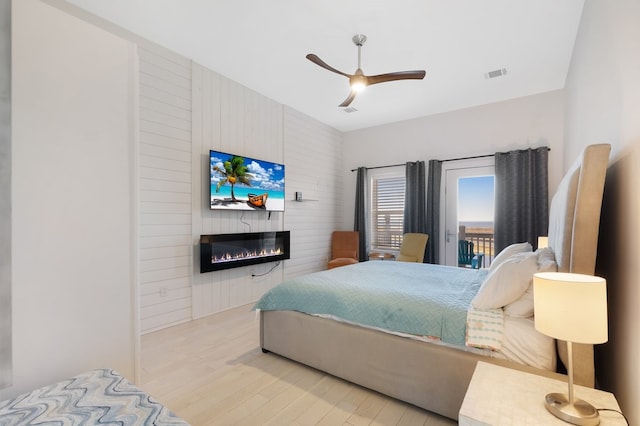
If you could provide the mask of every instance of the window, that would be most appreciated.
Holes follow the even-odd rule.
[[[371,237],[370,242],[372,250],[399,250],[402,240],[403,230],[405,188],[405,178],[404,167],[396,171],[370,172],[371,204],[370,210],[371,214]]]

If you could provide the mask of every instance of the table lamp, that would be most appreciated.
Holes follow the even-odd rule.
[[[572,343],[599,344],[608,340],[607,320],[606,282],[603,278],[587,275],[569,273],[547,272],[534,274],[533,281],[535,321],[535,329],[546,335],[567,342],[568,371],[568,395],[557,393],[551,393],[545,396],[545,406],[550,413],[567,422],[578,425],[589,426],[599,424],[599,415],[597,410],[586,401],[574,398],[573,387],[573,366]]]
[[[537,243],[538,241],[537,248],[539,249],[548,247],[548,237],[546,236],[538,236]]]

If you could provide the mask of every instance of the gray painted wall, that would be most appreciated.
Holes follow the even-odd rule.
[[[135,380],[135,347],[138,339],[136,327],[134,245],[137,230],[134,219],[133,156],[134,125],[132,121],[135,73],[135,46],[37,0],[14,0],[11,4],[12,94],[11,199],[12,385],[0,390],[0,400],[106,365],[115,369],[130,380]]]
[[[610,164],[606,180],[599,234],[599,242],[596,274],[607,279],[609,315],[609,334],[607,343],[596,346],[596,381],[600,388],[614,393],[630,424],[640,424],[640,365],[637,358],[640,353],[640,311],[637,306],[640,299],[640,265],[637,246],[640,235],[640,193],[637,188],[640,177],[640,82],[638,78],[640,72],[640,26],[640,2],[636,0],[618,0],[614,2],[586,0],[566,82],[564,162],[564,169],[569,167],[571,158],[575,158],[585,145],[606,142],[612,145]]]
[[[11,0],[0,0],[0,348],[0,389],[11,385],[11,282]]]

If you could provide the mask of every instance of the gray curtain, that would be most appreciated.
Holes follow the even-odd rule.
[[[354,225],[354,231],[359,231],[359,260],[364,261],[368,259],[367,252],[367,204],[366,195],[367,173],[366,167],[359,167],[357,170],[356,185]]]
[[[441,182],[442,162],[438,160],[429,160],[427,189],[426,212],[426,233],[429,234],[429,238],[425,253],[425,263],[439,264],[439,259],[440,211],[440,188]]]
[[[495,154],[495,181],[496,191],[494,237],[495,250],[496,254],[512,243],[529,242],[535,247],[538,236],[547,235],[548,227],[548,147],[542,147],[533,149],[521,150]]]
[[[425,164],[422,160],[415,162],[406,162],[406,169],[405,205],[404,214],[404,233],[426,233],[426,198],[425,175]]]

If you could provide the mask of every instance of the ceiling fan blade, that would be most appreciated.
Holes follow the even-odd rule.
[[[357,92],[353,91],[351,91],[349,95],[339,106],[340,107],[348,107],[353,100],[355,99],[356,95]]]
[[[390,81],[409,79],[423,79],[427,73],[423,70],[415,71],[406,71],[383,74],[371,76],[367,76],[367,84],[370,85]]]
[[[310,54],[306,55],[307,59],[323,68],[333,72],[347,77],[351,77],[351,75],[347,74],[336,69],[327,64],[316,55],[314,54]]]

